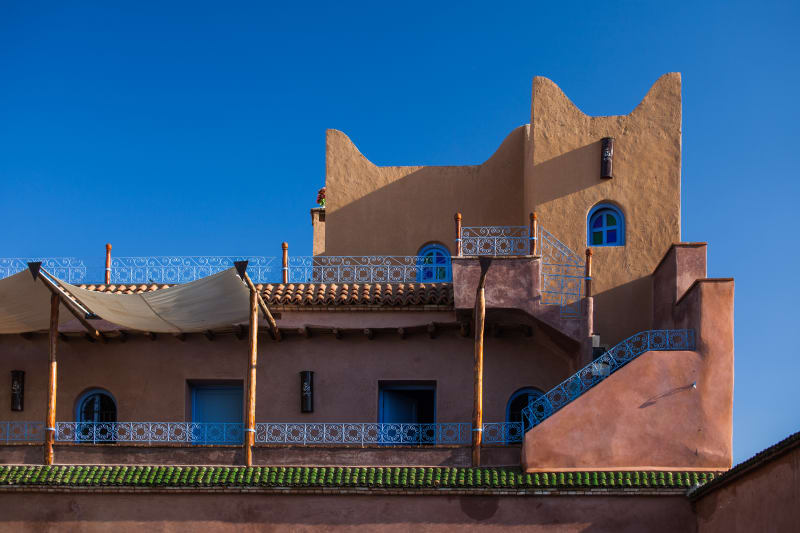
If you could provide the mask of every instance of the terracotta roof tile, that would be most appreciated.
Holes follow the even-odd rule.
[[[454,303],[452,283],[383,283],[345,284],[291,283],[289,284],[255,284],[268,305],[277,306],[380,306],[384,307],[421,306],[434,305],[452,307]],[[100,292],[119,294],[140,294],[170,287],[166,284],[133,284],[107,285],[84,284],[79,287]]]

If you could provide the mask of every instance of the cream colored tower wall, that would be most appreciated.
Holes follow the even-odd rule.
[[[594,324],[604,343],[614,343],[633,333],[650,327],[652,315],[652,293],[650,275],[671,244],[680,240],[681,74],[669,73],[661,77],[652,87],[641,103],[627,116],[590,117],[581,112],[551,80],[539,77],[534,78],[530,136],[525,169],[525,211],[533,210],[538,213],[540,224],[582,257],[587,246],[587,214],[597,204],[605,201],[615,205],[624,213],[626,229],[625,245],[620,247],[593,247]],[[613,179],[600,179],[601,141],[605,137],[614,137]]]
[[[377,166],[364,157],[345,134],[336,130],[327,130],[326,171],[326,218],[324,255],[415,255],[425,243],[439,242],[455,253],[455,233],[453,216],[458,211],[462,211],[464,225],[523,225],[527,219],[523,212],[523,166],[526,141],[526,126],[521,126],[509,134],[492,157],[482,164],[473,166]]]

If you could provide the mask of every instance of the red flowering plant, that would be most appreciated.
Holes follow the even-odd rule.
[[[326,187],[322,187],[324,188],[319,189],[317,197],[317,204],[322,207],[324,208],[325,207],[326,199]]]

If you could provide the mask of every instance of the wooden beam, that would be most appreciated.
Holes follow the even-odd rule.
[[[78,309],[76,304],[67,294],[65,290],[50,279],[50,275],[41,268],[41,263],[36,262],[28,263],[29,268],[33,275],[35,280],[40,280],[52,293],[57,295],[63,305],[81,324],[93,338],[99,338],[103,337],[101,332],[100,332],[86,321],[85,313]],[[42,272],[48,275],[41,275]]]
[[[26,333],[20,333],[20,335],[23,339],[28,340],[32,339],[33,335],[29,332],[24,332]]]
[[[215,335],[213,331],[209,330],[206,330],[204,333],[205,336],[209,341],[213,341],[215,339]]]
[[[492,335],[496,338],[501,336],[503,330],[502,326],[498,323],[493,323],[491,327]]]
[[[246,424],[244,432],[245,462],[246,466],[252,466],[252,450],[255,438],[255,413],[256,391],[257,349],[258,315],[258,293],[253,287],[250,291],[249,336],[249,360],[247,386]]]
[[[49,381],[45,427],[44,465],[52,465],[54,461],[54,454],[53,447],[55,439],[56,411],[57,369],[57,355],[58,327],[60,300],[59,295],[55,292],[51,292],[49,334]]]
[[[182,342],[185,342],[187,337],[187,335],[186,334],[182,332],[175,335],[175,338]]]
[[[467,321],[463,321],[465,322],[461,322],[459,326],[460,334],[463,337],[468,337],[470,334],[470,323]]]
[[[397,328],[397,330],[398,334],[400,338],[401,339],[405,339],[407,336],[407,331],[405,328],[401,327]]]
[[[127,332],[123,330],[119,330],[120,341],[123,343],[127,342],[129,336],[128,332]]]
[[[155,341],[157,338],[157,334],[154,332],[146,332],[146,335],[148,335],[151,341]]]
[[[271,330],[271,335],[274,340],[281,341],[281,334],[274,317],[267,306],[261,295],[257,290],[254,284],[245,271],[242,277],[251,292],[255,291],[257,298],[257,303],[269,325]]]
[[[364,328],[363,331],[364,335],[368,338],[366,339],[372,340],[374,337],[374,333],[372,329],[370,328]]]
[[[246,330],[243,325],[240,324],[237,326],[237,330],[235,334],[237,338],[237,339],[241,340],[245,338]]]
[[[306,338],[311,338],[312,334],[310,328],[307,326],[303,326],[297,329],[298,333],[299,334]]]
[[[64,342],[69,342],[69,337],[63,333],[59,332],[59,339]]]
[[[475,330],[473,375],[474,379],[472,434],[472,465],[476,467],[480,466],[483,423],[483,379],[484,355],[483,351],[486,308],[485,295],[485,282],[487,273],[491,263],[491,257],[479,257],[481,271],[478,284],[475,307]]]
[[[332,331],[332,333],[336,339],[341,339],[342,337],[342,333],[341,329],[337,328],[333,328]]]

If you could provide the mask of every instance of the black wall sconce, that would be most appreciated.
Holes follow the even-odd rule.
[[[25,371],[13,370],[11,373],[11,411],[22,411],[24,407],[24,381]]]
[[[614,138],[610,137],[602,138],[601,163],[601,178],[610,179],[613,177],[613,167],[614,145]]]
[[[303,413],[309,413],[313,412],[313,379],[314,371],[300,371],[300,377],[301,411]]]

